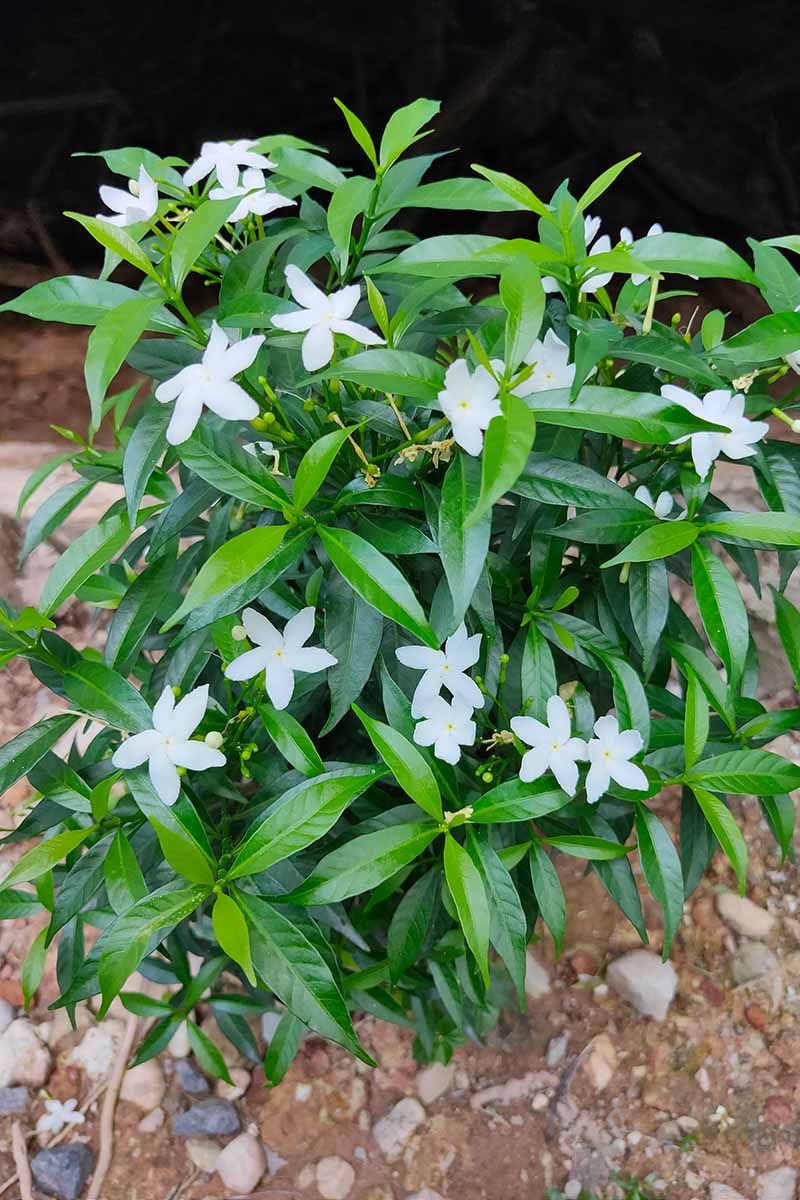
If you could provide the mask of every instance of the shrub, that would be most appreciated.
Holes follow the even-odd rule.
[[[494,1025],[501,1003],[524,1000],[526,949],[539,917],[560,949],[566,908],[553,860],[564,854],[583,859],[642,937],[646,937],[633,857],[664,912],[664,953],[669,953],[685,901],[720,846],[744,889],[748,853],[728,796],[755,793],[784,854],[789,850],[800,767],[763,747],[797,724],[798,708],[771,713],[757,700],[758,661],[735,571],[758,591],[763,549],[777,554],[776,624],[793,672],[800,672],[800,615],[783,593],[800,548],[800,460],[796,444],[766,438],[769,411],[790,423],[769,393],[800,344],[800,279],[781,249],[800,250],[797,237],[751,243],[754,266],[720,241],[651,229],[645,237],[599,235],[592,208],[632,158],[611,167],[576,199],[566,180],[547,202],[513,177],[481,166],[472,177],[420,182],[438,155],[408,154],[439,107],[422,99],[393,114],[377,147],[358,117],[339,105],[368,163],[364,175],[342,172],[318,148],[291,135],[205,145],[193,165],[131,147],[102,153],[109,170],[137,182],[100,193],[111,214],[75,217],[106,250],[101,278],[53,278],[4,306],[15,313],[92,327],[85,362],[90,435],[66,432],[75,477],[40,505],[25,531],[24,555],[52,534],[98,482],[118,485],[121,497],[58,557],[36,610],[2,607],[2,660],[20,656],[67,708],[14,738],[0,756],[2,789],[26,774],[39,798],[7,842],[43,835],[1,885],[0,917],[51,914],[24,967],[25,994],[35,991],[47,946],[58,934],[59,1006],[102,992],[103,1011],[134,972],[181,987],[165,1002],[123,991],[129,1010],[157,1018],[138,1057],[157,1053],[206,992],[221,1027],[249,1058],[258,1054],[247,1018],[280,1003],[283,1013],[265,1065],[272,1081],[280,1079],[307,1028],[367,1059],[351,1020],[360,1011],[414,1027],[419,1057],[441,1056]],[[655,302],[697,293],[693,279],[728,278],[760,291],[774,312],[727,336],[722,311],[682,324],[655,319]],[[524,237],[462,233],[418,239],[397,224],[401,212],[416,209],[514,214]],[[58,616],[72,597],[109,614],[104,649],[76,651],[58,632]],[[734,513],[711,489],[721,455],[752,471],[765,508]],[[682,788],[679,850],[653,808],[668,786]],[[124,361],[154,381],[153,392],[109,390]],[[219,1053],[190,1020],[190,1039],[204,1066],[224,1072]],[[209,305],[196,315],[183,293],[207,284]],[[31,477],[26,501],[64,456]],[[100,930],[87,954],[85,929]]]

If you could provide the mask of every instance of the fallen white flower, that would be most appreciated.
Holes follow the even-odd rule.
[[[45,1100],[46,1113],[39,1117],[36,1124],[36,1129],[39,1134],[48,1133],[57,1134],[67,1125],[80,1125],[85,1123],[85,1117],[83,1113],[76,1111],[78,1103],[77,1098],[71,1098],[62,1103],[56,1099],[49,1099]]]
[[[315,630],[315,609],[310,606],[303,609],[288,621],[282,635],[267,617],[252,608],[246,608],[242,614],[242,622],[248,638],[256,647],[235,658],[225,670],[226,678],[236,681],[250,680],[265,671],[265,690],[276,709],[285,709],[291,701],[294,688],[294,670],[315,673],[336,665],[338,659],[322,648],[306,647],[305,643]]]

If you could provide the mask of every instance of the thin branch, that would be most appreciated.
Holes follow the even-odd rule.
[[[101,1189],[112,1159],[114,1134],[114,1119],[116,1106],[125,1072],[139,1032],[139,1019],[132,1013],[128,1019],[122,1044],[105,1094],[100,1121],[100,1140],[98,1160],[86,1200],[99,1200]]]
[[[33,1200],[32,1179],[30,1167],[27,1154],[25,1138],[19,1121],[14,1121],[12,1125],[12,1149],[19,1182],[20,1194],[20,1200]]]

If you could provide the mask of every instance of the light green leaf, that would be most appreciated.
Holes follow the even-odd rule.
[[[684,898],[683,878],[680,860],[677,850],[663,825],[651,811],[642,804],[636,804],[636,829],[640,860],[645,880],[650,890],[661,906],[664,914],[664,935],[663,958],[667,959],[669,950],[682,918]]]
[[[747,877],[748,849],[742,833],[734,817],[722,799],[712,794],[704,788],[693,784],[692,788],[695,798],[723,851],[731,863],[737,878],[740,894],[745,895]]]
[[[373,139],[361,119],[353,112],[338,98],[334,96],[334,101],[344,115],[351,133],[354,139],[364,152],[374,167],[378,167],[378,158]]]
[[[293,501],[295,508],[304,511],[325,480],[337,455],[347,439],[357,429],[357,425],[342,429],[338,429],[314,441],[299,463],[295,477],[293,493]]]
[[[402,868],[417,860],[439,833],[438,827],[430,824],[404,823],[359,836],[323,857],[306,880],[292,892],[280,899],[302,905],[317,905],[333,903],[371,890]]]
[[[170,266],[174,287],[179,293],[193,265],[226,222],[241,198],[237,196],[228,199],[218,200],[204,200],[181,225],[172,244],[170,258]]]
[[[508,393],[501,398],[502,415],[492,419],[485,434],[483,452],[481,457],[482,469],[480,494],[475,508],[467,516],[465,527],[472,528],[506,492],[513,489],[526,465],[535,438],[536,426],[532,413],[523,400],[512,393]]]
[[[749,643],[749,627],[746,609],[736,582],[719,557],[701,543],[695,542],[692,549],[692,578],[698,610],[710,643],[725,666],[729,685],[734,691],[738,689],[744,669]]]
[[[485,564],[491,529],[491,514],[486,510],[473,525],[467,526],[467,517],[478,507],[481,489],[479,461],[460,451],[448,468],[442,487],[438,536],[442,565],[446,576],[452,603],[452,625],[455,629],[462,621],[471,601]]]
[[[89,337],[84,366],[84,376],[91,407],[91,432],[95,432],[101,424],[103,403],[108,388],[131,350],[150,323],[155,312],[161,305],[161,299],[137,296],[132,299],[126,300],[117,307],[108,311],[99,321]]]
[[[224,953],[241,967],[251,986],[256,987],[257,983],[252,964],[247,923],[244,916],[235,899],[224,893],[218,893],[212,912],[212,923],[216,939]]]
[[[65,212],[65,216],[72,218],[82,225],[101,245],[140,270],[160,284],[156,268],[136,241],[122,228],[99,218],[95,218],[72,212]]]
[[[441,104],[437,101],[420,98],[394,112],[387,122],[380,144],[379,159],[381,168],[385,171],[413,144],[429,134],[430,130],[419,132],[422,126],[433,118],[440,110]]]
[[[74,714],[66,713],[47,718],[24,730],[0,748],[0,795],[4,794],[22,777],[29,774],[69,729],[74,725],[77,718]]]
[[[486,985],[489,981],[488,953],[491,921],[488,901],[482,877],[466,850],[449,832],[445,837],[443,861],[446,881],[465,940],[477,964]]]
[[[443,816],[441,795],[434,775],[420,751],[402,734],[388,725],[371,718],[354,704],[353,710],[360,720],[377,751],[407,795],[418,804],[421,809],[440,822]]]
[[[602,564],[603,569],[628,562],[639,563],[664,559],[685,549],[696,541],[700,529],[684,520],[670,522],[664,521],[641,532],[619,553]]]

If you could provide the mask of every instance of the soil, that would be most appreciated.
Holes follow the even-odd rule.
[[[348,1195],[354,1200],[543,1200],[546,1186],[575,1181],[611,1197],[616,1174],[649,1179],[649,1192],[673,1200],[720,1200],[711,1184],[727,1184],[748,1200],[767,1200],[763,1174],[800,1164],[800,870],[781,861],[755,800],[743,798],[738,811],[750,850],[749,898],[776,917],[761,972],[745,984],[735,984],[732,972],[746,944],[717,916],[715,894],[736,888],[732,872],[720,855],[688,905],[670,957],[678,976],[678,993],[663,1024],[641,1016],[604,983],[606,965],[639,942],[594,878],[568,857],[558,862],[570,914],[563,955],[556,962],[547,937],[529,951],[547,973],[546,991],[529,1001],[525,1015],[507,1012],[486,1042],[457,1051],[442,1095],[431,1100],[411,1054],[409,1032],[367,1017],[359,1022],[359,1034],[378,1062],[378,1070],[367,1069],[337,1048],[310,1037],[282,1085],[269,1091],[258,1067],[244,1095],[235,1102],[245,1129],[251,1127],[269,1150],[269,1168],[253,1196],[318,1197],[316,1163],[332,1155],[350,1163],[356,1176]],[[84,425],[83,331],[36,327],[22,321],[6,328],[0,354],[0,376],[11,421],[0,449],[0,586],[33,603],[58,547],[43,545],[18,577],[15,560],[20,534],[12,512],[27,471],[61,448],[41,442],[47,423]],[[170,1076],[174,1063],[166,1053],[160,1060],[168,1080],[162,1128],[143,1133],[143,1112],[125,1100],[117,1106],[113,1160],[102,1194],[132,1200],[207,1200],[228,1196],[218,1176],[199,1172],[188,1158],[185,1143],[170,1134],[170,1116],[188,1105]],[[49,964],[30,1017],[51,1040],[55,1069],[48,1085],[51,1096],[87,1098],[93,1084],[69,1057],[86,1030],[62,1036],[47,1009],[55,994],[54,972]],[[0,674],[0,738],[2,742],[58,705],[19,663]],[[395,1162],[388,1162],[371,1133],[374,1125],[397,1101],[423,1089],[426,1116]],[[41,920],[0,922],[0,997],[20,1005],[19,967]],[[77,604],[65,614],[63,634],[76,644],[102,643],[102,628]],[[770,707],[798,703],[781,656],[770,659]],[[25,783],[10,790],[0,804],[0,823],[7,828],[20,821],[27,799]],[[749,470],[731,465],[720,476],[727,493],[748,504]],[[114,496],[108,493],[76,511],[64,539],[90,524]],[[13,1174],[9,1118],[0,1118],[0,1185]],[[97,1147],[99,1104],[87,1110],[87,1122],[67,1135]],[[661,922],[656,903],[645,901],[652,950],[660,950]],[[677,818],[675,797],[664,796],[659,815],[674,832]],[[31,1128],[44,1109],[41,1096],[34,1092],[24,1124]],[[21,848],[0,847],[0,875],[5,875]],[[767,654],[771,638],[765,609],[759,637]],[[796,756],[797,746],[787,738],[780,749]],[[742,588],[755,616],[759,601]],[[19,1198],[16,1183],[4,1195]]]

